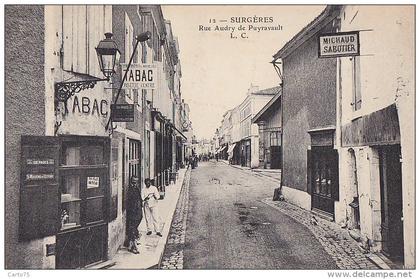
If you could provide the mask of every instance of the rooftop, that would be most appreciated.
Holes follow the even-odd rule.
[[[323,12],[319,15],[299,32],[280,49],[277,53],[273,55],[274,61],[282,57],[286,57],[288,55],[301,45],[301,44],[314,35],[326,24],[331,21],[338,16],[339,13],[342,6],[340,5],[328,5],[323,11]]]
[[[277,88],[280,88],[277,93],[261,110],[252,118],[252,122],[255,123],[256,123],[264,118],[267,113],[274,104],[276,104],[281,101],[282,90],[281,90],[280,86]]]
[[[275,87],[269,88],[257,91],[251,94],[258,95],[274,95],[280,92],[281,90],[281,86],[277,86]]]

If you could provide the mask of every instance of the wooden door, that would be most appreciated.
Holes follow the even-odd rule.
[[[403,236],[402,201],[401,163],[400,162],[400,145],[392,145],[394,146],[381,147],[379,151],[380,176],[381,198],[381,223],[382,245],[383,252],[394,259],[403,259],[403,252],[404,243]]]
[[[338,182],[338,155],[336,150],[326,147],[313,147],[310,165],[311,163],[312,186],[311,184],[312,194],[312,208],[318,209],[334,217],[334,204],[335,200],[338,200],[338,191],[339,187]]]

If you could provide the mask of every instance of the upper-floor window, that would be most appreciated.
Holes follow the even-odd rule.
[[[100,70],[95,48],[98,44],[100,40],[104,39],[104,32],[112,32],[112,6],[108,5],[62,5],[62,24],[60,30],[62,33],[62,52],[61,61],[63,70],[77,73],[86,74],[100,78],[104,78]]]
[[[251,113],[251,109],[250,104],[246,104],[248,105],[242,110],[241,111],[241,120],[242,120],[248,117]]]

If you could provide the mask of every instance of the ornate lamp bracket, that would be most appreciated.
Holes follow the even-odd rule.
[[[72,96],[81,91],[86,89],[90,89],[94,88],[94,87],[98,81],[108,81],[108,79],[94,79],[92,80],[86,80],[70,82],[61,82],[55,83],[55,98],[56,102],[62,102],[67,103],[67,100]]]

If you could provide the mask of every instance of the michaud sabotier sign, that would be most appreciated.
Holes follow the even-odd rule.
[[[321,34],[318,38],[318,53],[320,58],[327,58],[349,56],[356,56],[360,55],[360,47],[359,34],[358,30],[353,32],[346,32],[326,34]]]
[[[158,77],[157,70],[157,65],[153,64],[148,64],[135,63],[131,64],[124,82],[122,89],[156,89],[156,81]],[[127,70],[127,64],[121,64],[122,68],[122,75],[124,75]]]

